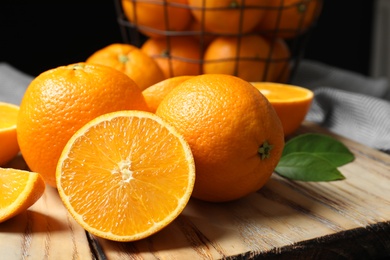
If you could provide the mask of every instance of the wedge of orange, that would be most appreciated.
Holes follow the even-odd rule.
[[[195,169],[193,156],[188,144],[184,139],[175,129],[153,113],[129,110],[110,113],[98,117],[89,122],[74,134],[65,147],[60,157],[56,173],[56,181],[59,194],[65,206],[78,223],[87,231],[99,237],[116,241],[134,241],[150,236],[163,228],[173,221],[184,209],[192,193],[195,180]]]
[[[0,166],[4,165],[18,154],[19,150],[19,146],[18,146],[16,129],[18,113],[19,113],[19,106],[4,102],[0,102]]]
[[[306,116],[310,108],[314,95],[312,91],[306,88],[301,87],[287,84],[268,82],[251,82],[269,101],[272,105],[276,111],[282,123],[283,128],[285,136],[291,135],[293,133],[299,128]]]
[[[168,93],[178,85],[188,79],[192,78],[194,76],[175,76],[177,77],[172,77],[159,82],[145,89],[142,93],[149,108],[151,112],[155,112],[156,111],[158,106],[166,95]]]
[[[36,202],[43,194],[45,190],[45,184],[43,178],[38,173],[21,170],[18,170],[10,168],[0,168],[0,222],[5,221],[21,213],[26,210]]]

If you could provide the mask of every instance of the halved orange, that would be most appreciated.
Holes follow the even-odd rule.
[[[8,168],[0,168],[0,222],[5,221],[21,213],[26,210],[36,202],[43,194],[45,190],[45,183],[42,177],[38,173]]]
[[[110,113],[95,118],[74,134],[65,147],[59,160],[56,173],[56,181],[59,194],[65,206],[78,223],[87,231],[99,237],[116,241],[135,241],[149,236],[159,231],[173,221],[184,209],[192,193],[195,180],[195,169],[193,156],[188,144],[184,139],[175,129],[153,113],[130,110]]]
[[[16,129],[18,113],[19,113],[19,106],[12,104],[4,102],[0,102],[0,166],[4,165],[18,154],[19,150],[19,146],[18,146]]]
[[[276,111],[282,123],[283,128],[285,136],[287,136],[295,132],[299,128],[306,116],[310,108],[314,95],[312,91],[306,88],[298,86],[287,84],[268,82],[252,82],[251,84],[255,86],[269,101],[272,105]]]
[[[150,110],[150,112],[154,112],[156,111],[158,106],[166,95],[168,93],[174,88],[181,83],[188,79],[192,78],[194,76],[175,76],[177,77],[172,77],[159,82],[145,89],[144,89],[142,93],[148,106]]]

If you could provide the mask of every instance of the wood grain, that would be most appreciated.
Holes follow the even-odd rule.
[[[90,249],[86,235],[84,230],[76,223],[63,206],[56,189],[47,186],[44,195],[31,207],[25,212],[0,224],[0,259],[74,259],[93,259],[93,255]]]
[[[305,182],[291,181],[274,174],[269,182],[258,192],[238,201],[218,204],[204,202],[192,199],[180,217],[162,231],[144,240],[131,243],[119,243],[96,238],[102,251],[108,259],[184,259],[221,259],[282,258],[289,259],[295,258],[342,257],[359,256],[377,257],[390,256],[390,181],[390,156],[341,137],[332,135],[345,143],[357,157],[355,161],[339,169],[346,176],[346,180],[331,182]],[[298,133],[311,132],[319,132],[331,134],[314,125],[305,124]]]
[[[95,237],[86,233],[70,216],[62,205],[56,190],[49,186],[42,198],[26,212],[0,224],[0,259],[140,259],[341,259],[376,259],[390,256],[390,156],[347,139],[334,135],[315,125],[305,123],[298,133],[319,132],[331,135],[345,143],[356,156],[355,161],[339,169],[347,179],[333,182],[307,182],[291,181],[275,174],[265,186],[257,192],[237,201],[226,203],[209,203],[192,199],[181,215],[167,227],[151,237],[132,243],[115,242]],[[13,165],[22,168],[27,166],[21,161],[14,160]]]

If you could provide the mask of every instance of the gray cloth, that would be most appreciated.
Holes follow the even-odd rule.
[[[390,153],[390,88],[388,80],[383,78],[375,79],[352,72],[329,66],[315,61],[303,60],[300,65],[295,74],[291,84],[302,86],[314,90],[315,97],[311,108],[306,118],[309,121],[315,122],[335,133],[346,137],[350,139],[385,152]],[[33,78],[30,76],[5,63],[0,63],[0,101],[11,102],[9,103],[19,104],[28,85]]]
[[[0,61],[0,101],[6,102],[14,104],[19,105],[26,89],[29,84],[33,78],[33,77],[24,73],[20,71],[8,64]]]
[[[359,74],[325,65],[317,62],[304,60],[300,65],[291,83],[311,89],[315,92],[315,97],[311,108],[306,118],[309,121],[315,122],[333,132],[358,142],[390,154],[390,88],[388,80],[384,78],[373,79]]]

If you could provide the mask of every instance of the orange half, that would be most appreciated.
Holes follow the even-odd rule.
[[[45,184],[43,178],[38,173],[8,168],[0,168],[0,222],[7,220],[21,213],[26,210],[36,202],[43,194],[45,190]]]
[[[17,119],[19,111],[19,106],[4,102],[0,102],[0,166],[5,164],[12,159],[18,154],[19,150],[19,146],[18,146],[16,129],[17,123]]]
[[[78,223],[87,231],[97,236],[116,241],[134,241],[150,236],[163,228],[173,221],[184,209],[192,193],[195,180],[195,171],[194,160],[189,146],[182,136],[173,128],[153,113],[129,110],[110,113],[96,118],[77,131],[64,148],[57,167],[56,176],[58,192],[65,206]]]
[[[310,108],[314,95],[312,91],[308,89],[301,87],[287,84],[268,82],[252,82],[251,84],[255,86],[269,101],[272,105],[276,111],[282,123],[283,128],[285,136],[291,135],[299,128],[306,116]]]

